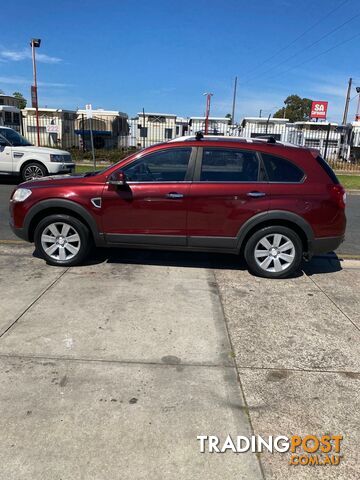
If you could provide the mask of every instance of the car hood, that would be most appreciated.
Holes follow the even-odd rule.
[[[48,176],[24,182],[18,185],[22,188],[37,188],[42,187],[40,188],[53,187],[59,185],[71,185],[78,184],[80,179],[82,184],[84,182],[81,179],[87,178],[85,173],[79,174],[72,174],[62,175]],[[92,178],[94,177],[87,177]]]
[[[70,155],[70,153],[66,151],[58,149],[46,147],[26,146],[15,146],[11,148],[14,150],[12,151],[19,151],[19,152],[44,154],[51,155],[49,154],[62,155]]]

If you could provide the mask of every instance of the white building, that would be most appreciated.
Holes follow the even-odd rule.
[[[144,113],[138,113],[136,132],[136,147],[143,148],[158,143],[165,142],[176,137],[176,122],[177,116],[174,114],[162,113],[146,112]]]
[[[78,138],[78,143],[81,147],[84,141],[86,149],[91,149],[91,135],[90,130],[92,129],[94,145],[95,149],[127,148],[129,140],[129,134],[128,115],[122,112],[102,109],[96,109],[92,110],[92,119],[87,119],[86,110],[79,109],[76,113],[76,122],[75,133]]]
[[[287,132],[286,127],[289,122],[289,119],[275,118],[253,117],[245,117],[241,123],[240,132],[240,136],[248,138],[255,138],[260,136],[269,135],[273,136],[276,140],[281,141],[286,141],[286,134]]]
[[[208,126],[208,135],[229,135],[230,131],[229,127],[230,119],[225,117],[214,117],[210,116]],[[189,134],[194,135],[197,131],[205,132],[205,125],[206,117],[190,117],[189,126],[190,124]]]
[[[0,126],[4,126],[12,128],[20,133],[21,129],[21,121],[19,103],[18,99],[12,96],[8,95],[0,94]]]
[[[360,121],[354,121],[352,124],[352,145],[351,152],[354,158],[358,161],[360,160]]]
[[[79,146],[78,139],[74,134],[76,115],[75,111],[70,110],[47,108],[38,108],[39,122],[40,146],[71,148]],[[37,133],[36,108],[28,107],[22,110],[23,124],[23,134],[32,144],[37,144]]]

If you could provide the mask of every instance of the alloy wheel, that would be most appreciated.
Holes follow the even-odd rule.
[[[24,171],[24,178],[26,181],[31,180],[35,178],[40,178],[44,176],[43,170],[37,165],[30,165],[26,167]]]
[[[295,260],[295,247],[293,242],[286,236],[282,234],[276,233],[274,234],[269,234],[260,239],[256,245],[254,253],[256,264],[263,270],[267,272],[281,272],[289,268]]]
[[[80,235],[73,226],[63,222],[55,222],[57,223],[52,223],[45,227],[41,235],[41,245],[47,255],[54,260],[67,261],[72,259],[79,253],[81,245]]]

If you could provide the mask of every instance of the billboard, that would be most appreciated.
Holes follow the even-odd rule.
[[[325,120],[326,118],[327,113],[328,103],[327,101],[312,101],[311,111],[310,118],[323,119]]]

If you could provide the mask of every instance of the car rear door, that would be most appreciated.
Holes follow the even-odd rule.
[[[185,246],[187,233],[186,226],[188,194],[195,164],[196,148],[185,147],[165,147],[151,153],[146,153],[121,169],[126,174],[127,182],[125,186],[118,187],[109,184],[105,185],[102,198],[102,214],[103,230],[109,243],[113,243],[162,246]]]
[[[270,203],[270,187],[266,180],[260,157],[255,150],[230,147],[205,146],[199,149],[193,182],[190,187],[188,207],[188,245],[195,247],[227,249],[234,249],[237,245],[237,236],[241,227],[245,222],[258,213],[268,211]]]

